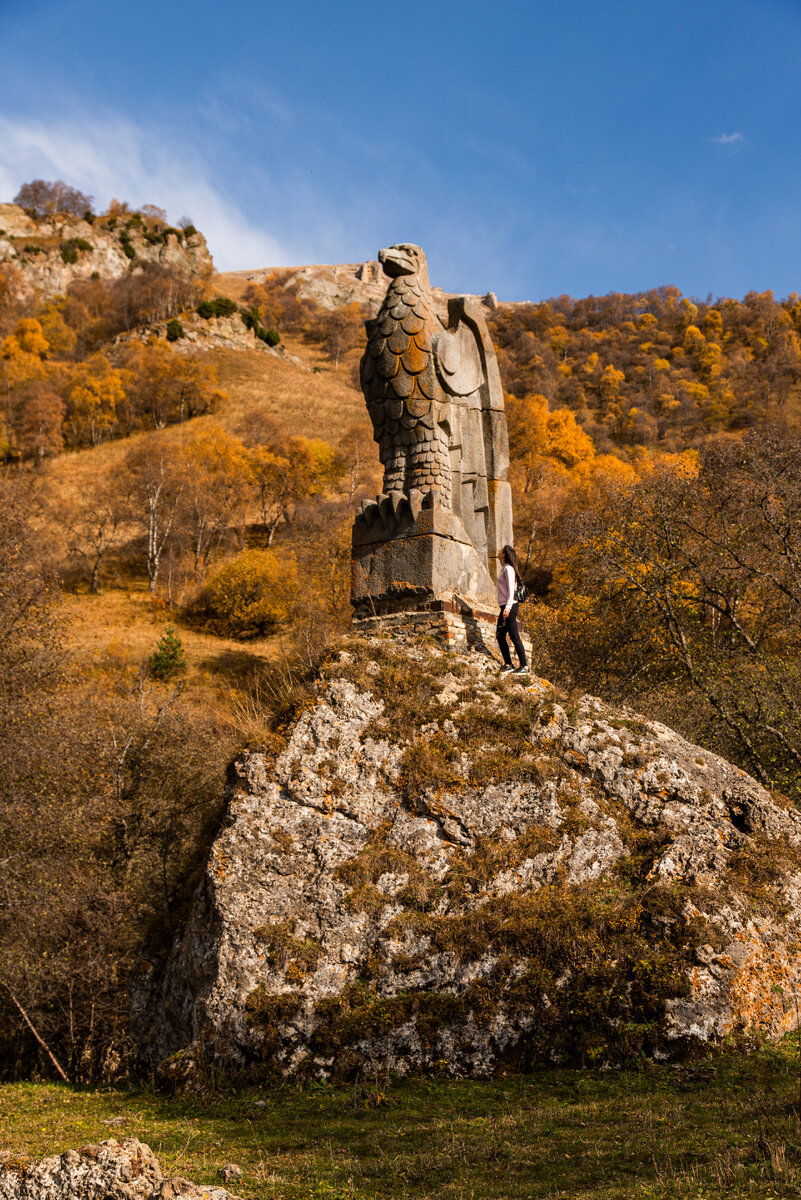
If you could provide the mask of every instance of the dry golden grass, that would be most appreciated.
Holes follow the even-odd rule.
[[[245,643],[196,630],[175,619],[162,596],[150,594],[143,583],[104,589],[97,596],[86,593],[66,595],[63,606],[65,654],[86,674],[107,677],[116,677],[136,668],[151,655],[166,625],[173,624],[177,627],[186,656],[186,669],[180,676],[191,702],[209,710],[225,712],[228,707],[228,690],[245,679],[261,666],[276,659],[280,652],[280,638],[259,639]]]
[[[236,273],[230,273],[223,272],[213,274],[206,286],[205,290],[208,297],[223,296],[241,304],[244,300],[247,290],[254,285],[254,281]],[[292,269],[284,268],[278,268],[274,271],[269,272],[268,278],[276,277],[280,279],[288,275]]]
[[[286,433],[321,438],[335,445],[353,424],[366,421],[364,401],[353,380],[361,350],[351,350],[336,370],[318,346],[299,335],[285,338],[286,350],[302,360],[308,369],[261,351],[214,348],[206,352],[218,371],[219,385],[228,397],[217,413],[162,430],[164,437],[180,441],[189,428],[212,421],[235,434],[245,414],[256,409],[273,418]],[[105,567],[103,591],[95,597],[84,591],[69,595],[65,602],[68,628],[67,648],[85,670],[106,669],[110,663],[130,665],[149,655],[172,612],[163,597],[168,593],[174,613],[187,597],[187,585],[169,586],[165,569],[155,598],[146,591],[146,580],[131,580]],[[131,449],[146,433],[141,433],[56,457],[40,473],[53,518],[50,532],[56,557],[68,562],[69,540],[66,529],[69,514],[90,491],[95,480],[115,473]],[[186,652],[188,667],[186,678],[191,691],[210,697],[222,677],[239,675],[245,667],[275,653],[267,641],[244,644],[198,632],[177,622]],[[240,300],[249,281],[220,275],[214,279],[213,291]],[[133,528],[124,530],[123,542],[137,535]]]
[[[286,338],[285,343],[287,350],[302,359],[313,370],[305,370],[289,362],[251,350],[247,351],[216,349],[209,354],[217,369],[221,388],[229,394],[230,402],[217,415],[221,424],[232,429],[245,412],[258,408],[275,419],[288,433],[320,438],[335,443],[354,422],[365,417],[364,399],[351,381],[352,361],[342,361],[338,371],[324,357],[318,349],[299,338]]]

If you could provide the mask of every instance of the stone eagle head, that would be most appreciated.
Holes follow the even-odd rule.
[[[405,275],[416,275],[421,278],[424,283],[428,285],[428,277],[426,259],[424,252],[419,246],[409,243],[402,243],[379,251],[378,260],[382,264],[385,274],[393,278]]]

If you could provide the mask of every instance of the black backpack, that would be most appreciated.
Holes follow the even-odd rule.
[[[514,601],[519,604],[523,604],[527,598],[527,592],[526,585],[521,578],[517,583],[514,590]]]

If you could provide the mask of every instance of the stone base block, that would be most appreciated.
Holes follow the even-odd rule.
[[[492,609],[495,602],[495,585],[478,553],[467,536],[460,521],[451,514],[441,511],[423,512],[398,535],[387,539],[370,533],[360,526],[353,529],[351,595],[356,615],[361,617],[393,611],[400,607],[417,607],[424,601],[454,596],[466,597],[476,607]]]
[[[438,601],[431,607],[423,607],[353,619],[352,626],[354,632],[370,636],[388,636],[399,641],[413,641],[423,636],[434,637],[444,649],[461,653],[472,652],[485,654],[496,659],[500,667],[501,659],[495,635],[497,614],[461,608],[452,602]],[[532,650],[530,641],[521,630],[522,641],[530,664]],[[516,657],[512,649],[513,662]]]

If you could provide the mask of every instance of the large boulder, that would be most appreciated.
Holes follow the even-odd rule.
[[[190,917],[165,967],[149,966],[136,1005],[142,1057],[178,1082],[212,1060],[285,1076],[342,1078],[364,1069],[479,1076],[543,1061],[612,1062],[635,1054],[678,1055],[734,1035],[779,1036],[794,1026],[801,959],[798,934],[801,911],[801,816],[742,771],[664,726],[587,696],[570,706],[543,683],[498,676],[490,658],[353,638],[325,669],[316,697],[295,720],[279,755],[248,751],[235,766],[224,827],[213,847]]]
[[[222,1187],[195,1184],[181,1177],[164,1178],[157,1160],[149,1147],[132,1137],[119,1144],[114,1138],[29,1163],[14,1161],[0,1154],[0,1200],[238,1200]]]

